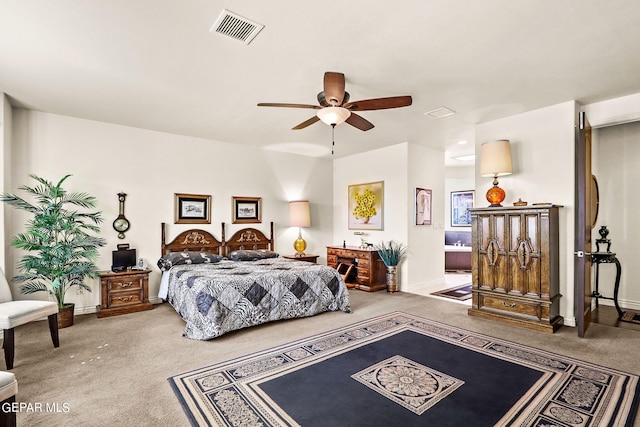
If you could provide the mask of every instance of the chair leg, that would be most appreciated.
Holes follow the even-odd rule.
[[[58,329],[57,314],[53,314],[48,316],[49,327],[50,331],[51,337],[54,347],[58,348],[59,346],[59,338]]]
[[[16,427],[16,411],[12,410],[15,403],[15,395],[0,402],[0,425],[7,427]]]
[[[11,370],[13,368],[14,356],[14,328],[9,329],[3,329],[3,344],[5,359],[7,370]]]

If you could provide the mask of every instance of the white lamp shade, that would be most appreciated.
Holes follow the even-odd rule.
[[[512,174],[512,164],[510,146],[509,140],[498,140],[496,141],[488,142],[481,145],[480,162],[480,175],[483,177],[490,177],[503,176]]]
[[[332,106],[320,109],[317,113],[317,117],[327,125],[338,125],[342,123],[350,117],[351,111],[345,108],[341,107],[336,107]]]
[[[298,201],[290,201],[290,227],[311,227],[309,202],[305,200]]]

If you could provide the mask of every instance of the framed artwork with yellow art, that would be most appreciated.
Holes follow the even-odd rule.
[[[366,183],[351,185],[348,186],[348,228],[352,230],[383,230],[384,185],[384,181]]]

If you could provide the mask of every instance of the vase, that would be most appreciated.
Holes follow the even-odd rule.
[[[74,319],[74,310],[75,306],[72,302],[71,304],[64,304],[62,308],[59,308],[59,310],[57,319],[58,323],[58,328],[60,329],[72,326]]]
[[[364,217],[363,218],[363,222],[364,224],[368,224],[368,223],[370,219],[370,217],[368,216]]]
[[[387,288],[387,292],[397,292],[398,290],[398,283],[397,266],[387,266],[386,280]]]

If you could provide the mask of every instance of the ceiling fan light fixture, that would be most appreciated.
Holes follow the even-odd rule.
[[[340,124],[347,120],[351,116],[351,111],[345,108],[341,107],[334,106],[330,106],[318,110],[316,114],[319,119],[324,123],[331,126],[335,126]]]

